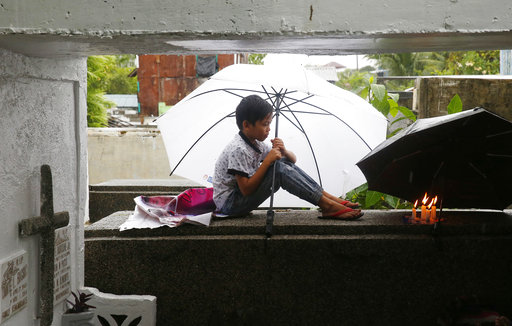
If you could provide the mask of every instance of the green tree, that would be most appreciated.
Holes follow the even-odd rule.
[[[420,75],[425,76],[435,75],[439,75],[439,72],[445,69],[448,60],[449,52],[430,52],[426,53],[426,57],[424,61],[423,69]]]
[[[367,55],[367,57],[371,59],[375,59],[378,63],[380,68],[387,70],[391,76],[414,76],[419,74],[423,69],[424,63],[428,56],[426,53],[393,53],[389,54],[377,54]]]
[[[368,58],[375,59],[378,63],[379,67],[388,71],[390,76],[415,76],[419,75],[423,76],[434,75],[475,75],[498,74],[500,58],[499,50],[494,50],[490,51],[476,51],[454,52],[435,52],[413,53],[402,53],[380,54],[367,55]]]
[[[339,87],[352,92],[358,94],[368,85],[368,81],[372,75],[370,72],[366,71],[346,69],[338,73],[338,81],[334,84]]]
[[[411,209],[413,205],[409,202],[404,200],[381,192],[373,191],[368,189],[368,184],[366,183],[348,192],[344,199],[354,202],[360,202],[362,209]],[[457,93],[451,100],[447,108],[448,114],[458,113],[462,111],[462,101]],[[372,97],[384,97],[383,91],[386,89],[383,85],[373,84],[375,92],[379,94]],[[369,92],[371,92],[371,79],[370,81]],[[372,98],[370,97],[370,102]]]
[[[391,131],[392,124],[405,119],[415,121],[416,117],[410,109],[398,105],[398,94],[391,94],[387,92],[385,85],[375,83],[373,75],[357,73],[349,76],[356,79],[351,83],[356,86],[356,92],[362,97],[372,104],[372,106],[380,112],[386,117],[389,115],[395,117],[400,111],[404,116],[394,120],[388,128],[388,138],[397,133],[401,128]],[[364,209],[397,209],[412,208],[411,203],[393,196],[379,192],[368,190],[368,185],[366,183],[346,193],[345,199],[354,202],[359,202]],[[347,82],[350,87],[350,82]]]
[[[491,51],[478,51],[456,52],[450,52],[444,53],[444,57],[446,58],[444,66],[440,69],[435,71],[435,75],[488,75],[499,74],[500,66],[500,55],[499,50],[495,50]]]
[[[105,127],[108,123],[108,119],[106,109],[111,107],[115,104],[107,100],[104,97],[106,86],[106,78],[107,72],[115,62],[111,56],[90,56],[87,61],[87,115],[88,127]]]
[[[135,67],[135,55],[114,55],[113,59],[115,63],[108,71],[106,78],[106,82],[107,86],[105,90],[107,94],[137,94],[137,79],[133,77],[128,77]]]
[[[429,59],[429,53],[393,53],[389,54],[381,54],[367,55],[368,58],[376,60],[380,69],[386,70],[390,76],[415,76],[420,75]],[[388,88],[395,90],[403,90],[412,87],[414,84],[414,80],[394,80],[386,82]]]
[[[137,94],[137,79],[132,77],[128,77],[128,74],[134,69],[127,67],[115,67],[106,77],[106,88],[105,90],[107,94]]]
[[[263,61],[266,56],[266,54],[250,54],[248,57],[248,62],[249,64],[253,64],[262,65],[263,63]]]
[[[89,127],[104,127],[108,125],[107,109],[116,104],[105,99],[104,94],[137,94],[137,79],[127,75],[135,68],[134,60],[136,55],[117,55],[115,56],[92,56],[88,58],[87,63],[87,114]]]
[[[136,55],[134,54],[127,54],[123,55],[115,55],[116,66],[118,67],[125,68],[135,68],[136,64],[135,66]]]

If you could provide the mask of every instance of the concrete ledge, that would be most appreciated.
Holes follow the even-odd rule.
[[[256,211],[252,217],[230,220],[214,221],[210,227],[188,226],[119,232],[117,228],[131,212],[119,212],[87,227],[85,231],[85,284],[109,293],[124,294],[150,294],[157,297],[157,325],[413,325],[435,325],[437,318],[455,297],[467,294],[476,294],[485,302],[493,303],[500,312],[512,316],[512,298],[509,293],[512,286],[512,212],[456,211],[443,211],[448,220],[442,226],[440,236],[432,236],[432,227],[428,225],[404,225],[401,219],[406,211],[367,211],[362,220],[350,222],[318,220],[316,211],[288,211],[276,213],[275,234],[269,241],[264,236],[265,212]]]
[[[434,225],[418,225],[404,224],[403,217],[411,212],[407,210],[392,210],[388,211],[376,210],[365,211],[365,215],[358,221],[339,221],[318,219],[319,212],[315,210],[275,210],[274,235],[304,235],[308,234],[321,235],[351,235],[374,234],[415,234],[432,235]],[[156,229],[134,229],[121,232],[119,226],[126,221],[132,211],[122,211],[114,213],[87,227],[85,233],[85,238],[102,237],[144,237],[167,236],[218,235],[259,235],[263,237],[267,212],[263,210],[256,210],[249,216],[241,218],[220,220],[212,220],[210,227],[200,227],[187,224],[177,228],[164,227]],[[442,216],[446,219],[441,225],[439,232],[443,235],[468,234],[482,235],[489,234],[512,234],[512,210],[503,211],[457,210],[445,210]]]

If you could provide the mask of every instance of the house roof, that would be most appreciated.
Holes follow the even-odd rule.
[[[314,73],[325,80],[332,82],[334,82],[338,81],[338,77],[337,75],[336,68],[329,66],[304,66],[305,69]]]
[[[342,69],[347,67],[345,66],[344,65],[337,62],[331,61],[333,62],[330,62],[324,65],[324,67],[334,67],[336,69]]]
[[[117,108],[138,108],[138,101],[137,94],[105,94],[106,99],[115,103]]]

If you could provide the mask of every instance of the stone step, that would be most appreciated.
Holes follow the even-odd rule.
[[[296,235],[353,235],[380,234],[397,235],[402,234],[431,236],[434,231],[434,224],[406,224],[403,218],[410,214],[410,210],[391,210],[387,211],[375,210],[367,210],[362,218],[356,221],[341,221],[325,220],[316,218],[320,213],[315,209],[310,210],[275,210],[275,220],[273,226],[274,234],[279,236]],[[173,228],[165,227],[154,229],[133,229],[119,232],[120,225],[132,214],[133,210],[115,212],[99,221],[86,227],[85,232],[85,237],[139,237],[170,236],[206,236],[229,235],[264,235],[266,216],[266,210],[254,210],[249,217],[213,220],[209,227],[200,227],[187,224],[182,227]],[[447,220],[442,222],[439,232],[443,235],[489,235],[512,234],[512,210],[500,211],[460,210],[445,210],[441,216]]]
[[[204,187],[189,180],[177,177],[166,179],[115,179],[89,186],[89,221],[93,223],[117,211],[129,210],[133,210],[135,206],[133,199],[138,196],[177,195],[185,190],[191,188]]]
[[[512,211],[501,212],[476,210],[454,211],[445,210],[441,213],[446,220],[434,236],[432,225],[404,225],[403,218],[409,211],[366,211],[362,219],[357,221],[318,220],[316,210],[286,211],[276,210],[273,236],[269,240],[264,236],[266,211],[256,211],[250,216],[236,219],[214,220],[209,227],[185,225],[181,227],[119,231],[119,227],[128,217],[131,211],[117,212],[85,228],[85,285],[95,287],[104,292],[120,294],[149,294],[157,297],[157,325],[436,325],[436,320],[456,297],[469,293],[491,301],[505,315],[512,316],[512,298],[509,293],[512,286],[510,249],[512,245]]]

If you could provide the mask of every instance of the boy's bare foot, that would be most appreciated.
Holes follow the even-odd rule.
[[[318,218],[327,219],[350,220],[354,220],[359,218],[364,214],[358,209],[353,209],[341,204],[336,201],[331,199],[324,195],[320,200],[319,205],[322,210],[322,215]]]
[[[320,217],[318,218],[325,219],[347,220],[354,220],[358,219],[364,215],[360,210],[355,210],[351,208],[345,208],[334,213],[334,214],[318,216]]]
[[[337,201],[341,204],[351,208],[357,208],[361,205],[358,203],[354,203],[347,200],[344,200],[340,198],[340,201]]]
[[[335,196],[328,193],[324,191],[323,194],[323,195],[332,200],[335,201],[340,204],[346,206],[350,208],[357,208],[361,205],[358,203],[354,203]]]

